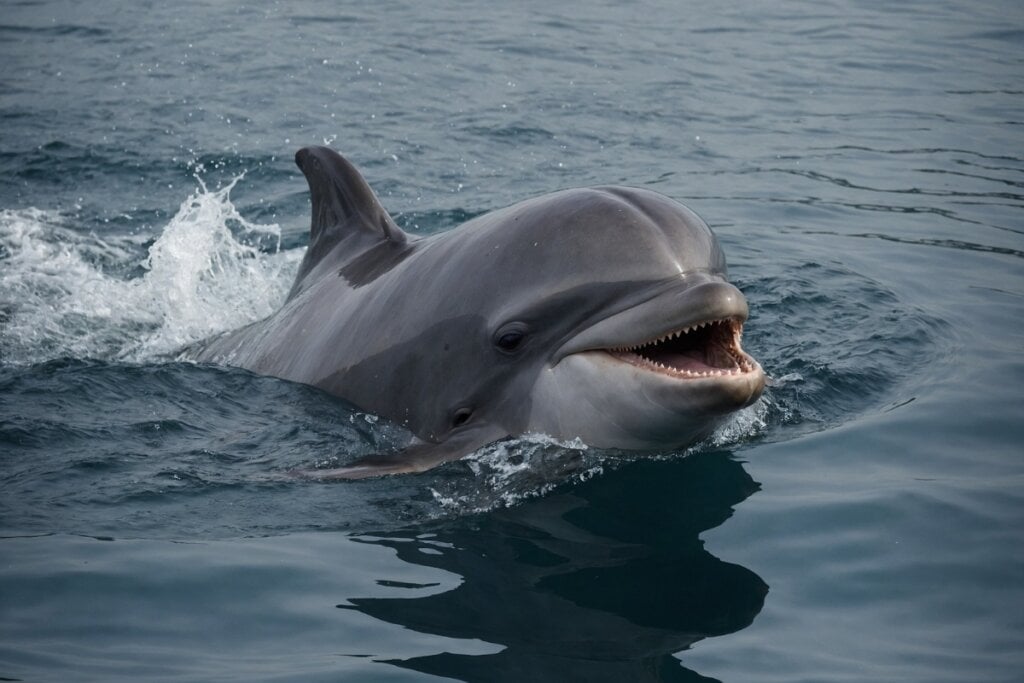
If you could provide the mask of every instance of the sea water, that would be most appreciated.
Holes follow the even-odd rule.
[[[1018,3],[571,3],[242,3],[126,4],[5,2],[0,31],[0,677],[19,680],[1018,681],[1024,673],[1024,473],[1021,402],[1024,379],[1024,135],[1024,13]],[[405,431],[307,386],[175,360],[183,346],[268,315],[282,302],[306,247],[309,193],[291,155],[307,144],[331,144],[359,166],[402,228],[420,236],[450,229],[471,217],[554,189],[614,182],[651,188],[694,207],[714,228],[752,311],[743,342],[772,378],[764,396],[705,442],[688,449],[638,458],[532,434],[486,447],[469,458],[422,475],[330,484],[282,476],[293,468],[329,467],[405,444]]]

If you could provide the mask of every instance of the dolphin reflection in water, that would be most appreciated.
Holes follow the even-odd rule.
[[[483,641],[501,648],[497,653],[472,655],[447,652],[409,658],[384,660],[391,665],[457,680],[500,683],[558,681],[707,681],[672,655],[705,638],[725,635],[747,627],[760,611],[769,587],[753,572],[710,555],[698,535],[726,521],[734,507],[759,488],[729,452],[713,451],[674,460],[636,460],[612,473],[574,485],[570,490],[522,502],[514,507],[365,537],[364,541],[390,547],[407,563],[451,572],[462,579],[455,588],[442,592],[431,586],[404,585],[393,588],[396,597],[351,598],[338,606],[419,632],[464,641]]]

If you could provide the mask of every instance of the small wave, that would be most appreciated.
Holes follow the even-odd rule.
[[[37,34],[56,37],[73,36],[88,38],[102,38],[110,35],[111,31],[106,29],[90,26],[66,24],[39,26],[0,24],[0,33],[7,33],[13,36],[19,36],[27,34]]]
[[[573,481],[583,481],[603,471],[605,458],[598,452],[590,449],[578,439],[563,442],[543,434],[528,434],[515,438],[490,444],[463,460],[473,476],[469,478],[456,477],[441,479],[430,490],[435,502],[439,505],[441,515],[473,514],[504,507],[512,507],[525,500],[545,494],[562,484]]]
[[[500,508],[514,507],[530,499],[546,495],[560,486],[576,484],[638,460],[665,460],[682,458],[710,450],[728,449],[755,438],[764,433],[769,423],[769,412],[780,409],[767,397],[735,415],[705,440],[688,448],[658,453],[631,452],[590,448],[579,439],[561,441],[542,434],[530,434],[489,444],[463,460],[473,477],[438,477],[430,492],[441,516],[476,514]]]
[[[30,364],[61,357],[112,359],[138,362],[168,354],[191,342],[269,315],[283,299],[303,249],[280,251],[280,228],[275,224],[256,224],[243,219],[229,198],[237,179],[221,189],[209,190],[202,180],[144,254],[137,238],[125,236],[104,239],[73,224],[73,219],[58,212],[39,209],[0,210],[0,352],[6,364]],[[277,244],[269,253],[257,248],[261,237]],[[140,276],[117,276],[134,269]]]
[[[705,445],[717,448],[729,448],[758,437],[766,431],[770,422],[769,416],[774,409],[785,414],[785,409],[778,406],[768,391],[758,402],[734,414],[730,420],[720,427],[706,440]]]
[[[755,316],[745,328],[744,342],[773,377],[761,401],[741,413],[726,427],[746,421],[754,434],[769,440],[782,440],[841,425],[866,412],[878,411],[914,396],[918,387],[931,381],[931,369],[937,367],[935,359],[947,353],[955,341],[949,324],[929,311],[913,306],[888,286],[835,261],[797,256],[788,263],[783,259],[750,273],[741,287],[755,304]],[[736,441],[748,440],[741,433]]]

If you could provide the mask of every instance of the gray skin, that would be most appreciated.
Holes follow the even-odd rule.
[[[295,157],[310,186],[312,205],[310,245],[285,304],[269,318],[209,341],[188,353],[195,361],[225,364],[317,387],[408,428],[420,441],[398,453],[367,457],[347,467],[315,472],[317,476],[349,478],[425,470],[510,435],[539,432],[601,448],[661,450],[685,446],[708,435],[732,412],[756,401],[766,381],[760,366],[738,348],[739,330],[749,311],[742,293],[727,282],[724,256],[713,233],[695,213],[671,199],[641,188],[603,187],[556,192],[478,217],[451,231],[420,239],[399,230],[355,168],[329,147],[301,149]],[[647,343],[691,326],[718,320],[732,326],[708,351],[698,342],[662,356],[662,368],[619,349]]]

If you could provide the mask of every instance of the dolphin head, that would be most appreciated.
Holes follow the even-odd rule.
[[[724,254],[708,226],[688,208],[655,192],[621,186],[558,191],[478,217],[458,228],[426,238],[409,237],[395,224],[358,171],[331,148],[301,149],[295,159],[309,181],[312,204],[310,244],[289,297],[275,316],[209,343],[198,359],[227,359],[252,370],[312,384],[409,428],[423,442],[385,459],[370,456],[335,473],[346,478],[422,470],[459,457],[506,435],[540,432],[564,439],[578,438],[595,447],[652,450],[682,447],[710,433],[728,414],[757,400],[766,381],[761,367],[740,348],[740,335],[749,310],[742,294],[728,282]]]
[[[428,245],[444,270],[431,278],[429,301],[437,301],[443,291],[447,319],[460,324],[447,326],[444,363],[437,363],[429,384],[438,409],[427,436],[436,440],[486,424],[490,432],[539,432],[566,439],[578,437],[594,447],[651,450],[684,446],[707,435],[731,413],[756,401],[766,381],[760,365],[742,350],[739,338],[749,311],[743,294],[728,282],[723,252],[710,229],[694,212],[667,197],[642,189],[608,187],[570,190],[527,201],[471,221],[443,241]]]

